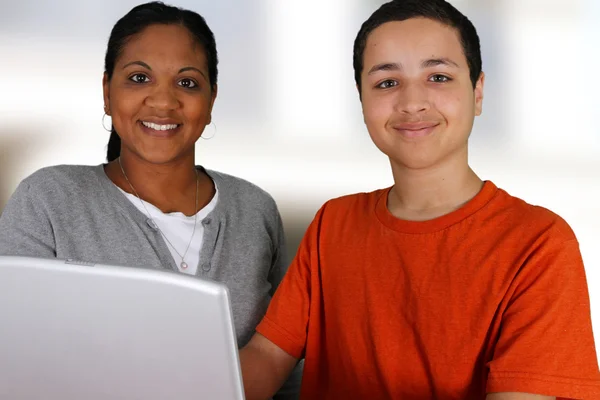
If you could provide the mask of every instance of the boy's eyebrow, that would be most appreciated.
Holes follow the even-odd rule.
[[[435,58],[424,60],[421,65],[422,68],[428,68],[437,66],[442,65],[459,68],[459,65],[455,62],[449,58],[443,57],[441,58]]]
[[[442,65],[452,67],[459,68],[458,64],[449,58],[445,57],[439,58],[433,58],[424,60],[421,64],[421,68],[429,68]],[[368,75],[370,75],[380,71],[398,71],[402,70],[402,65],[398,63],[388,62],[384,62],[374,66],[369,70]]]
[[[369,70],[368,75],[381,71],[390,71],[401,70],[402,66],[397,63],[393,63],[388,62],[384,63],[378,64],[374,66]]]

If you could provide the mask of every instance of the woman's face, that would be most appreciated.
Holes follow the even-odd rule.
[[[104,101],[113,124],[122,140],[122,156],[134,155],[148,162],[160,164],[186,157],[194,157],[194,145],[210,122],[212,109],[216,95],[216,87],[212,88],[209,80],[207,60],[203,47],[194,39],[186,28],[179,25],[158,24],[150,26],[137,35],[129,39],[116,62],[112,77],[109,82],[105,74],[103,81]]]

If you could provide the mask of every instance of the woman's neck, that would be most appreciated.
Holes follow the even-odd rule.
[[[193,215],[211,201],[215,192],[214,185],[211,179],[204,173],[196,169],[193,156],[162,164],[153,164],[134,155],[122,154],[120,158],[109,163],[105,168],[105,172],[112,182],[126,192],[139,197],[143,200],[154,205],[165,213],[174,212],[181,212],[187,215]]]

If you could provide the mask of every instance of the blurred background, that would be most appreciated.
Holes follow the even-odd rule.
[[[329,198],[359,191],[369,191],[393,184],[387,159],[373,146],[364,127],[352,69],[352,44],[361,23],[384,1],[346,0],[179,0],[169,3],[201,12],[215,33],[220,57],[219,92],[213,119],[217,128],[207,127],[206,135],[212,139],[198,141],[197,162],[207,167],[240,176],[261,186],[274,195],[282,212],[292,254],[316,210]],[[484,70],[487,75],[483,116],[477,119],[471,143],[471,163],[479,175],[531,203],[542,205],[565,217],[579,237],[589,282],[596,341],[600,347],[600,157],[599,101],[600,83],[592,69],[600,63],[600,0],[456,0],[451,2],[473,20],[482,41]],[[41,167],[57,164],[98,164],[104,162],[108,134],[102,127],[103,108],[101,85],[105,47],[113,23],[141,1],[124,0],[84,1],[0,0],[0,211],[20,180]]]

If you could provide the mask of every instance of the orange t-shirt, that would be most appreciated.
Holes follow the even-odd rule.
[[[565,221],[546,209],[530,205],[487,182],[479,194],[459,210],[431,221],[419,222],[404,221],[393,217],[386,207],[389,189],[332,199],[321,208],[307,231],[294,261],[274,297],[257,331],[293,356],[305,359],[301,399],[484,399],[487,392],[523,392],[578,399],[600,399],[600,377],[591,324],[589,298],[584,268],[576,237]]]

